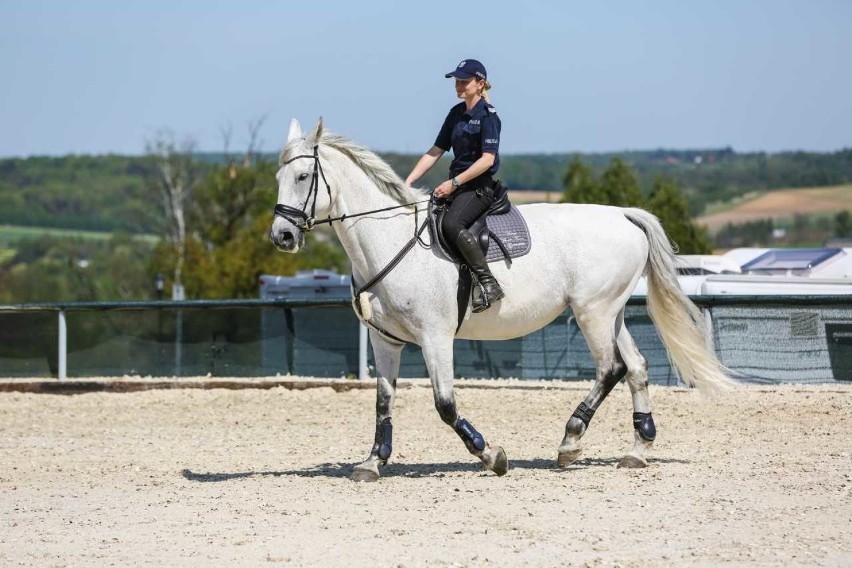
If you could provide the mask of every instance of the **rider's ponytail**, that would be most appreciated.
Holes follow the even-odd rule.
[[[486,102],[490,103],[490,98],[487,91],[491,89],[491,85],[489,82],[485,81],[485,82],[481,95],[485,100]]]

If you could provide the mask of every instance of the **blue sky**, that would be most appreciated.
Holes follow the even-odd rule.
[[[327,127],[380,151],[421,152],[429,148],[449,107],[456,102],[451,81],[442,77],[462,58],[475,57],[486,63],[494,88],[491,95],[503,121],[502,152],[583,152],[666,147],[687,148],[732,146],[737,150],[833,150],[852,146],[852,1],[718,0],[713,2],[653,1],[402,2],[325,0],[320,2],[150,0],[145,2],[5,0],[0,5],[0,62],[4,78],[0,95],[0,156],[111,152],[137,154],[160,127],[197,139],[203,151],[222,150],[221,127],[233,125],[235,149],[245,143],[246,122],[266,115],[261,135],[264,149],[278,149],[293,115],[307,125],[324,115]]]

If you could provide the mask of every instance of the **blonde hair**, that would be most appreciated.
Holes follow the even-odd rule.
[[[487,91],[491,89],[492,87],[490,83],[486,80],[485,81],[485,82],[481,95],[485,100],[488,103],[490,103],[490,97]]]

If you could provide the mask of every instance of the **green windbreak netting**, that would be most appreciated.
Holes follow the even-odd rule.
[[[324,377],[358,376],[359,323],[349,306],[293,307],[247,305],[210,308],[143,307],[138,309],[66,310],[68,377],[124,376],[201,376],[236,377],[289,375]],[[714,347],[719,358],[740,380],[759,383],[852,381],[852,304],[846,305],[771,306],[767,305],[723,306],[709,308]],[[539,379],[594,379],[594,363],[570,309],[545,328],[521,338],[505,341],[455,340],[455,369],[457,377]],[[0,377],[49,377],[58,375],[58,314],[53,310],[0,311]],[[625,322],[647,361],[652,384],[679,384],[655,329],[643,306],[628,306]],[[401,377],[427,377],[427,369],[418,346],[404,348]],[[368,365],[374,368],[371,352]]]
[[[56,376],[58,367],[58,320],[56,311],[23,311],[19,312],[0,312],[0,377],[45,377]]]

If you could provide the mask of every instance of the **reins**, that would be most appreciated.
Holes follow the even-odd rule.
[[[391,261],[378,273],[369,281],[356,290],[356,297],[363,293],[368,291],[379,282],[393,270],[410,250],[414,247],[422,233],[428,224],[428,216],[414,235]]]

